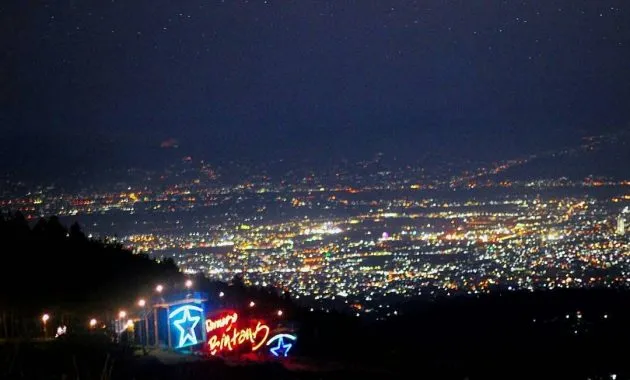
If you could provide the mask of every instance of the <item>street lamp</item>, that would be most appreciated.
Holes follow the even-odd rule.
[[[97,320],[93,318],[89,321],[89,324],[90,328],[94,328],[96,326],[97,322]]]
[[[43,325],[44,339],[47,339],[47,323],[50,318],[49,314],[45,313],[46,314],[43,314],[41,318]]]
[[[192,294],[191,289],[193,285],[193,281],[189,279],[188,278],[185,282],[185,286],[187,290],[187,294],[186,297],[188,298],[192,296]]]
[[[118,333],[121,334],[124,330],[125,329],[123,321],[126,317],[127,315],[126,311],[122,310],[118,313],[117,327]]]
[[[145,347],[147,343],[148,345],[148,314],[145,308],[145,307],[147,303],[146,303],[145,299],[140,299],[138,302],[138,306],[143,309],[142,310],[142,314],[144,325],[144,332],[143,334],[141,324],[139,328],[140,332],[140,337],[142,344],[143,348],[143,352],[147,351]]]
[[[159,342],[158,323],[158,305],[154,304],[153,307],[153,314],[154,334],[155,332],[154,340],[155,346],[158,346]],[[161,294],[164,290],[164,286],[160,284],[159,284],[155,287],[155,291],[159,294],[160,294],[160,298],[161,298]],[[165,302],[162,298],[161,300],[163,304]],[[147,335],[148,337],[148,332]]]
[[[283,314],[283,311],[282,310],[278,310],[277,313],[277,314],[280,318]]]
[[[250,301],[249,306],[250,307],[254,307],[255,306],[255,302],[254,301]]]
[[[222,298],[226,295],[225,294],[222,290],[219,294],[219,297]]]

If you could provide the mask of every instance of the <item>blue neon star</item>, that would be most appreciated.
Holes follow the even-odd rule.
[[[174,321],[173,324],[179,331],[179,343],[178,347],[183,347],[187,341],[190,341],[190,346],[198,343],[195,331],[195,327],[196,327],[200,320],[200,316],[191,316],[189,308],[185,308],[182,319]],[[181,327],[183,326],[181,325],[192,321],[192,325],[188,328]]]
[[[284,337],[280,337],[278,340],[278,343],[276,347],[270,348],[270,352],[271,351],[273,355],[277,357],[283,355],[281,356],[287,357],[288,353],[292,346],[292,344],[290,343],[284,343]]]

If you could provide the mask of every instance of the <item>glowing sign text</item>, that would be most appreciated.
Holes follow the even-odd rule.
[[[215,320],[210,319],[206,320],[206,326],[210,332],[224,326],[223,330],[209,334],[208,343],[208,347],[211,354],[214,355],[225,350],[232,351],[238,347],[246,344],[251,346],[251,351],[256,351],[266,342],[269,335],[270,329],[267,325],[259,321],[256,323],[255,327],[238,328],[235,323],[238,319],[238,313],[233,313]]]
[[[235,311],[233,314],[229,314],[216,320],[208,319],[206,321],[206,331],[209,332],[214,330],[220,328],[230,325],[233,325],[238,320],[238,315]]]

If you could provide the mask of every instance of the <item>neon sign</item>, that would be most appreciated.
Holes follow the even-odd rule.
[[[220,328],[236,323],[238,317],[238,313],[232,313],[220,318],[216,320],[208,319],[206,321],[206,331],[209,332],[214,330]]]
[[[232,351],[242,346],[251,346],[251,352],[258,350],[267,340],[270,330],[269,326],[258,320],[255,325],[250,327],[242,328],[236,325],[238,318],[238,314],[234,312],[216,319],[206,319],[206,326],[208,333],[208,349],[212,355],[225,351]]]
[[[268,340],[266,344],[267,346],[271,346],[275,342],[277,341],[277,345],[270,348],[270,352],[276,357],[287,357],[289,352],[293,345],[293,343],[285,343],[285,339],[290,342],[294,342],[298,339],[295,335],[287,334],[277,334]]]
[[[200,331],[202,326],[199,322],[201,321],[204,311],[202,307],[189,304],[179,307],[170,313],[168,316],[169,323],[175,328],[177,338],[177,344],[174,348],[182,348],[202,343],[198,340],[197,333],[201,336],[204,331]]]

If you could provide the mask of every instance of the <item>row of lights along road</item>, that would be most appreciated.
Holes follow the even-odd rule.
[[[43,326],[45,337],[47,332],[47,323],[51,317],[48,313],[44,313],[41,318]],[[95,318],[89,319],[89,328],[95,328],[98,322]],[[124,310],[120,310],[118,314],[119,319],[122,320],[127,317],[127,312]],[[146,305],[146,300],[142,298],[138,300],[137,304],[140,308],[144,308]],[[165,286],[159,284],[155,287],[155,291],[159,294],[163,292]],[[186,288],[191,289],[193,285],[192,280],[188,279],[185,283]],[[255,302],[250,300],[249,307],[255,307]],[[278,309],[277,314],[279,317],[283,315],[283,311]],[[222,298],[226,295],[222,290],[219,294],[219,297]],[[128,326],[133,323],[130,319],[127,324]]]

